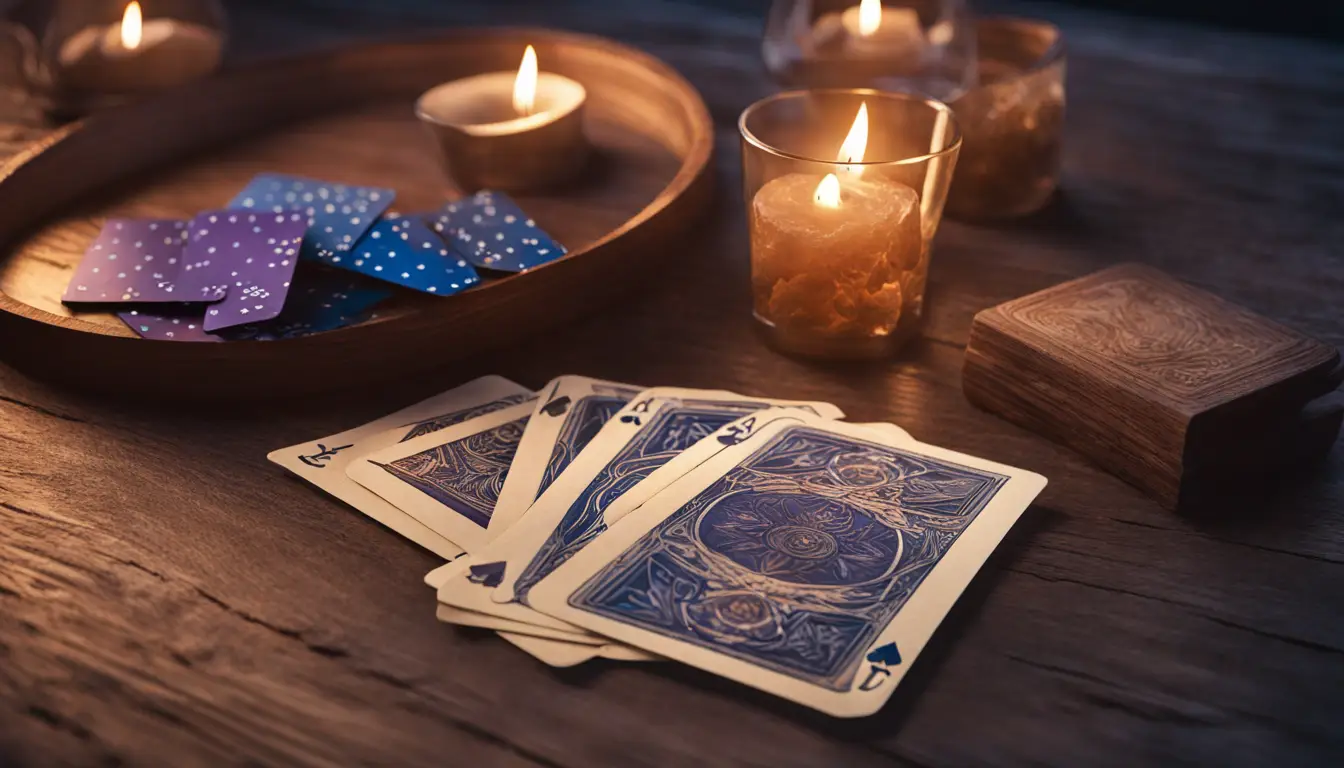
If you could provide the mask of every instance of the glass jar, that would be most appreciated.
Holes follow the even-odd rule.
[[[942,103],[911,95],[863,89],[819,89],[780,93],[749,106],[740,117],[744,186],[750,241],[754,317],[771,344],[782,351],[821,358],[872,358],[893,354],[916,331],[921,318],[932,241],[936,233],[961,142],[961,132],[951,110]]]
[[[225,43],[225,14],[219,0],[57,0],[52,2],[28,0],[9,12],[3,24],[4,37],[11,50],[11,60],[18,73],[14,80],[49,112],[73,116],[124,101],[131,97],[182,84],[214,73],[220,65]]]
[[[862,87],[918,93],[947,102],[974,85],[976,40],[965,0],[774,0],[768,16],[762,47],[763,60],[769,72],[783,87]]]
[[[959,219],[988,220],[1020,217],[1040,209],[1053,195],[1059,179],[1065,99],[1065,53],[1060,29],[1046,22],[1009,18],[985,18],[978,22],[979,58],[979,85],[952,102],[964,133],[964,145],[948,203],[948,214]]]

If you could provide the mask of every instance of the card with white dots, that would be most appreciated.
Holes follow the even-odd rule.
[[[206,310],[204,327],[206,331],[268,320],[277,316],[283,308],[298,259],[298,251],[308,225],[303,212],[289,211],[281,213],[223,210],[202,212],[192,219],[182,281],[193,280],[193,286],[202,292],[222,289],[226,295]]]
[[[478,267],[505,272],[523,272],[561,257],[566,249],[552,239],[505,194],[492,191],[481,191],[470,197],[445,205],[433,219],[432,226],[468,261]]]
[[[266,323],[240,326],[223,330],[221,334],[232,340],[275,340],[299,337],[342,327],[364,320],[373,307],[391,295],[390,289],[325,271],[316,274],[308,270],[298,286],[291,290],[280,315]]]
[[[62,300],[68,303],[178,302],[184,300],[183,293],[177,285],[187,236],[186,222],[161,219],[110,219],[104,225],[99,235],[89,247],[69,283]]]
[[[305,274],[301,288],[296,288],[288,298],[280,315],[270,321],[226,328],[215,333],[207,332],[204,327],[206,307],[200,304],[177,304],[156,306],[152,309],[137,309],[119,313],[119,317],[136,333],[145,339],[197,342],[212,342],[242,340],[272,340],[294,338],[343,327],[366,319],[370,310],[378,303],[391,295],[391,290],[378,286],[361,285],[350,278],[327,272]]]
[[[395,191],[390,189],[333,183],[280,174],[260,174],[252,179],[244,189],[227,205],[231,209],[251,209],[276,213],[298,210],[306,214],[310,225],[306,234],[301,256],[339,266],[358,240],[374,223],[395,198]]]
[[[421,219],[404,216],[389,216],[379,220],[359,242],[352,253],[337,266],[411,289],[435,295],[451,295],[478,283],[480,279],[475,270],[462,256],[446,247],[443,241]]]
[[[118,317],[138,335],[145,339],[193,342],[217,342],[225,340],[220,337],[206,332],[204,328],[204,306],[199,304],[156,305],[152,310],[141,309],[119,312]]]

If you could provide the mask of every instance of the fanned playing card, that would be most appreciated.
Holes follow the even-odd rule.
[[[527,607],[527,592],[532,586],[606,530],[607,526],[657,491],[645,485],[642,498],[629,493],[674,458],[692,449],[701,462],[726,445],[722,440],[705,440],[730,422],[740,424],[732,439],[741,439],[760,422],[791,411],[764,409],[793,407],[832,419],[844,414],[829,403],[768,400],[717,390],[697,390],[667,387],[645,390],[614,416],[553,484],[532,504],[524,518],[482,550],[463,560],[468,569],[462,577],[448,581],[439,591],[440,602],[501,617],[561,628],[566,626]],[[760,418],[749,423],[743,417],[759,412]]]
[[[302,257],[340,266],[347,253],[393,201],[396,192],[391,189],[334,183],[281,174],[267,174],[256,175],[229,204],[228,208],[249,209],[279,213],[294,210],[302,211],[307,217],[309,226],[303,240]]]
[[[177,287],[183,253],[187,240],[187,222],[165,219],[109,219],[89,247],[71,279],[62,300],[67,303],[182,302],[186,297]]]
[[[492,538],[510,527],[519,520],[536,499],[584,448],[613,414],[624,406],[641,391],[641,387],[578,376],[561,376],[549,382],[543,389],[519,444],[513,464],[500,490],[490,524]]]
[[[869,716],[885,703],[948,610],[1015,521],[1046,484],[1040,475],[920,443],[893,440],[873,430],[804,414],[800,421],[778,420],[697,467],[616,523],[530,590],[530,605],[563,621],[841,717]]]
[[[268,459],[313,484],[408,539],[446,559],[452,559],[462,554],[461,548],[346,476],[345,469],[354,458],[527,401],[533,394],[520,385],[498,376],[487,376],[474,380],[359,427],[326,437],[270,452]]]
[[[470,197],[445,205],[433,220],[432,227],[452,244],[455,250],[477,267],[507,272],[523,272],[561,257],[566,253],[565,248],[551,238],[510,198],[501,192],[481,191]]]
[[[349,257],[340,261],[338,266],[381,280],[426,293],[438,295],[452,295],[478,283],[480,279],[473,267],[457,253],[447,248],[442,240],[422,220],[412,217],[397,216],[378,219],[372,228],[356,245]]]
[[[487,528],[534,406],[529,401],[477,417],[442,430],[422,435],[356,459],[346,469],[347,476],[469,553],[488,542]]]

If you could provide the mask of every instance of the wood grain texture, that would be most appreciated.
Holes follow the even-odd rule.
[[[435,24],[509,22],[578,27],[638,45],[673,64],[703,93],[715,123],[722,202],[695,239],[678,240],[674,266],[657,284],[636,287],[616,307],[570,325],[548,326],[513,348],[359,394],[266,406],[158,409],[61,392],[0,369],[0,719],[0,763],[194,765],[223,763],[604,766],[673,765],[888,766],[1334,765],[1344,748],[1344,592],[1344,450],[1246,516],[1201,520],[1178,517],[1073,452],[971,406],[961,394],[962,349],[976,311],[1123,260],[1141,260],[1334,345],[1342,344],[1344,202],[1344,51],[1048,6],[994,2],[982,10],[1050,18],[1063,28],[1071,52],[1062,198],[1036,218],[999,230],[943,223],[933,258],[926,336],[898,361],[840,368],[802,363],[770,353],[753,335],[734,121],[741,107],[772,89],[758,60],[761,18],[677,3],[451,3],[412,16],[295,16],[260,0],[233,4],[235,37],[247,52],[271,51]],[[891,704],[869,722],[831,722],[679,666],[599,664],[560,674],[544,668],[499,639],[438,625],[422,576],[434,559],[265,463],[266,451],[359,423],[488,371],[535,386],[560,372],[836,401],[855,421],[893,420],[922,439],[1039,471],[1052,482],[931,643]]]
[[[539,323],[563,321],[595,308],[650,270],[670,239],[689,229],[708,207],[713,128],[697,92],[666,65],[640,52],[603,39],[548,31],[463,29],[406,42],[353,46],[252,67],[61,129],[16,157],[0,173],[0,241],[12,249],[0,266],[0,330],[12,343],[9,361],[39,376],[103,391],[191,399],[256,398],[362,386],[520,339]],[[589,91],[585,124],[595,150],[586,170],[560,194],[520,195],[519,202],[570,253],[527,274],[493,278],[458,296],[438,297],[403,290],[378,309],[377,319],[335,331],[276,343],[186,344],[142,341],[111,312],[74,312],[59,302],[75,266],[108,216],[190,217],[200,210],[221,207],[257,173],[270,171],[396,189],[398,211],[437,210],[450,196],[431,136],[413,115],[412,104],[421,93],[440,82],[486,71],[516,68],[519,53],[530,41],[548,69],[581,80]],[[185,390],[174,383],[184,375],[200,375],[200,385]],[[367,363],[352,369],[346,362],[354,357]]]
[[[1117,266],[980,311],[974,318],[963,368],[963,390],[971,402],[1092,457],[1099,466],[1129,480],[1174,510],[1210,500],[1187,481],[1194,466],[1204,474],[1248,468],[1270,477],[1328,450],[1337,437],[1340,415],[1332,410],[1297,424],[1308,401],[1325,395],[1339,383],[1331,378],[1340,363],[1340,351],[1138,263]]]

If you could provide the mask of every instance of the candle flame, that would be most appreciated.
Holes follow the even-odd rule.
[[[138,48],[142,39],[142,13],[140,4],[134,0],[126,7],[121,24],[120,35],[123,48],[130,50]]]
[[[516,112],[521,116],[530,115],[534,110],[538,71],[538,66],[536,53],[532,45],[527,45],[515,82],[513,94],[513,105]]]
[[[837,161],[845,165],[844,170],[849,173],[857,176],[862,173],[862,166],[850,164],[861,163],[864,159],[868,137],[868,116],[865,102],[862,102],[848,135],[843,142],[837,155]]]
[[[861,36],[866,37],[870,36],[880,28],[882,19],[882,10],[880,0],[861,0],[859,8],[859,32]]]
[[[840,207],[840,185],[836,174],[827,174],[819,184],[814,194],[814,201],[818,206],[835,209]]]

